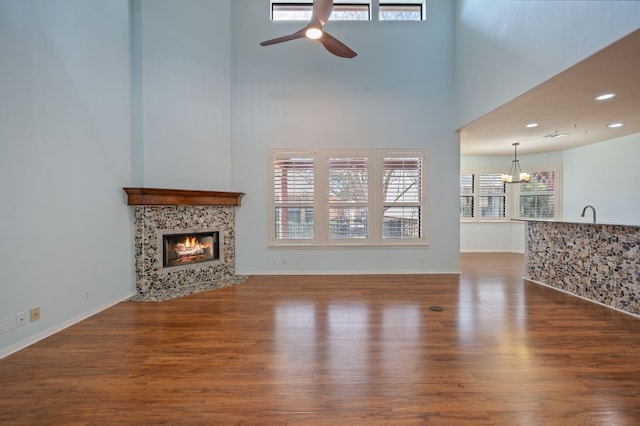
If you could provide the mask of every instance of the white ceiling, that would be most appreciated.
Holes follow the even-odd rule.
[[[640,29],[632,33],[527,92],[492,111],[460,129],[461,155],[513,155],[513,142],[519,142],[518,153],[527,154],[562,150],[603,141],[640,132]],[[605,92],[614,92],[618,95],[609,101],[595,101],[594,97]],[[544,136],[556,133],[569,133],[562,138],[550,138]],[[613,129],[606,126],[615,122],[625,123],[623,127]],[[541,124],[533,129],[524,127],[530,121]]]

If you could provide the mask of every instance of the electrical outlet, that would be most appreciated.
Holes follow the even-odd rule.
[[[26,313],[24,312],[20,312],[16,314],[16,325],[17,327],[24,326],[26,323]]]
[[[30,321],[32,322],[36,321],[40,319],[40,309],[39,307],[35,307],[35,308],[30,309]]]

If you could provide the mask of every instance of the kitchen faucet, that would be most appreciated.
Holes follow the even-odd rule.
[[[596,221],[596,212],[595,208],[591,205],[588,205],[584,207],[582,212],[581,217],[585,217],[585,213],[588,208],[590,208],[593,212],[593,222],[595,225]]]

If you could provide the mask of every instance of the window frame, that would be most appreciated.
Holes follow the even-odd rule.
[[[273,153],[270,157],[270,166],[269,191],[272,208],[270,208],[270,226],[272,238],[276,239],[276,218],[279,216],[275,213],[277,208],[287,209],[288,208],[306,208],[310,207],[313,211],[314,223],[316,215],[315,208],[315,201],[318,196],[317,191],[315,170],[317,166],[317,157],[315,153],[310,152],[305,155],[301,152],[298,153],[281,151],[282,152]],[[285,202],[287,201],[280,202],[276,200],[275,191],[276,193],[275,178],[276,180],[275,165],[276,160],[285,161],[292,158],[304,158],[311,159],[313,164],[311,168],[314,183],[312,195],[313,199],[311,202]],[[314,226],[312,228],[313,234],[312,238],[295,238],[279,239],[281,240],[301,242],[313,241],[318,236]],[[305,209],[305,220],[309,213]]]
[[[270,4],[270,19],[274,22],[304,22],[309,20],[312,12],[313,2],[297,1],[281,1],[272,1]],[[354,2],[334,3],[333,11],[341,11],[361,13],[366,12],[366,19],[329,19],[333,22],[338,22],[342,21],[351,22],[367,22],[371,21],[371,2]],[[301,12],[306,12],[309,14],[309,18],[291,19],[276,19],[275,16],[276,9],[280,7],[288,7],[286,6],[295,8]]]
[[[325,248],[354,246],[363,247],[428,246],[428,185],[429,156],[427,149],[311,149],[307,150],[277,149],[269,149],[268,210],[269,247],[321,247]],[[329,158],[368,157],[368,199],[366,203],[355,203],[354,206],[367,205],[367,238],[330,239],[329,210],[332,204],[329,200]],[[314,158],[313,174],[314,184],[314,199],[312,204],[314,212],[313,239],[288,239],[276,238],[276,208],[280,206],[276,199],[275,190],[276,169],[274,160],[286,157]],[[418,157],[420,162],[420,201],[412,204],[418,206],[420,212],[419,219],[419,238],[384,238],[384,205],[383,192],[384,158],[409,157],[410,158]],[[345,205],[350,204],[338,202],[333,205]],[[401,203],[407,205],[413,203]]]
[[[499,196],[503,196],[499,193],[495,194],[480,192],[480,175],[496,175],[500,176],[503,172],[490,169],[466,169],[460,171],[460,175],[467,174],[472,175],[472,192],[469,194],[465,194],[459,193],[459,200],[463,197],[473,196],[473,201],[472,202],[473,206],[472,217],[464,217],[460,216],[460,221],[465,223],[474,222],[506,222],[510,220],[511,209],[511,201],[509,185],[506,185],[504,194],[505,204],[505,217],[493,217],[489,216],[481,217],[480,212],[481,204],[480,200],[482,197]]]
[[[546,165],[530,167],[527,167],[527,171],[532,177],[535,173],[554,172],[554,188],[553,192],[554,200],[554,216],[550,218],[534,217],[520,217],[520,199],[523,192],[533,195],[539,195],[546,194],[545,192],[533,191],[522,191],[521,184],[517,184],[516,192],[514,196],[514,202],[513,219],[524,220],[554,221],[561,220],[562,216],[562,169],[561,164],[554,164],[550,165]]]
[[[426,20],[426,6],[425,2],[406,2],[398,3],[385,1],[381,1],[378,5],[378,14],[377,19],[382,22],[417,22]],[[397,8],[412,8],[418,6],[420,15],[419,19],[381,19],[382,12],[386,9]]]
[[[460,212],[460,220],[473,220],[476,216],[476,206],[477,202],[476,197],[476,173],[469,173],[460,171],[460,175],[459,188]],[[463,216],[462,214],[463,212],[461,198],[471,198],[471,216]],[[470,184],[471,192],[464,192],[460,189],[462,189],[462,175],[470,175],[471,186]]]
[[[426,21],[426,0],[402,0],[398,1],[388,0],[351,0],[342,2],[334,1],[334,10],[352,11],[358,13],[366,12],[366,19],[329,19],[333,22],[369,22],[373,21],[382,22],[419,22]],[[274,18],[276,9],[280,7],[286,8],[287,6],[295,8],[299,11],[304,12],[311,13],[313,4],[313,0],[279,0],[277,1],[270,1],[270,20],[273,22],[302,22],[308,20],[307,18],[285,19]],[[413,8],[418,10],[407,10],[410,12],[420,12],[420,19],[382,19],[381,14],[386,10],[395,8]]]
[[[326,150],[324,153],[324,162],[319,164],[322,180],[320,185],[320,189],[325,191],[320,195],[326,200],[327,211],[322,211],[320,217],[326,227],[326,234],[323,236],[329,245],[349,245],[370,244],[373,236],[372,227],[372,217],[373,209],[370,207],[374,199],[374,189],[371,179],[375,172],[375,166],[370,150]],[[349,158],[366,158],[366,170],[367,176],[366,201],[361,200],[357,201],[332,200],[329,185],[332,168],[331,163],[332,159],[346,159]],[[367,212],[366,237],[362,238],[331,238],[331,220],[330,212],[332,208],[352,208],[365,208]]]
[[[473,175],[474,186],[472,194],[465,194],[459,193],[459,200],[464,196],[468,196],[473,195],[474,213],[474,217],[463,217],[460,214],[460,223],[492,223],[509,222],[513,220],[547,220],[549,221],[560,220],[562,216],[562,167],[561,163],[552,164],[528,165],[526,171],[531,174],[542,172],[554,172],[555,176],[555,182],[553,194],[555,198],[554,218],[534,218],[520,217],[520,206],[521,184],[506,184],[505,201],[505,218],[479,217],[480,199],[480,194],[477,186],[479,182],[478,174],[493,174],[504,173],[504,171],[498,171],[494,169],[484,168],[464,168],[460,170],[460,177],[464,174],[469,174]]]
[[[381,199],[379,205],[381,217],[379,223],[380,227],[379,231],[381,234],[380,238],[383,244],[402,245],[409,244],[413,245],[415,241],[427,241],[426,234],[425,218],[427,213],[426,209],[428,205],[427,200],[428,191],[426,186],[427,182],[426,174],[428,173],[428,151],[426,150],[379,150],[377,159],[378,163],[378,169],[381,174],[375,178],[383,178],[385,175],[385,160],[388,158],[407,158],[418,157],[421,163],[420,172],[420,184],[421,188],[418,193],[419,201],[388,201]],[[416,207],[419,209],[418,220],[418,238],[397,238],[385,237],[385,211],[387,206],[390,208],[407,208]],[[382,198],[384,194],[384,186],[382,182],[379,182],[380,187],[376,193]]]

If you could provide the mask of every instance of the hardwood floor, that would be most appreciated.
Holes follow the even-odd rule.
[[[522,255],[505,254],[466,254],[462,256],[462,275],[254,276],[243,284],[161,303],[122,303],[0,361],[0,424],[190,424],[215,425],[237,424],[383,425],[640,425],[640,319],[522,280]],[[442,312],[429,310],[432,305],[444,307]]]

